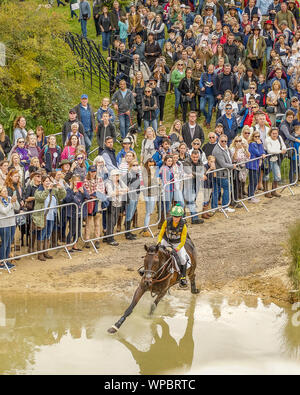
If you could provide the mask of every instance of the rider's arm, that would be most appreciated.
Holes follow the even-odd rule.
[[[158,243],[161,243],[162,240],[166,229],[167,223],[167,221],[164,221],[164,223],[162,225],[160,232],[158,236]]]
[[[178,251],[185,245],[187,234],[187,228],[186,224],[185,224],[182,231],[181,236],[181,241],[177,248],[176,247],[176,251]]]

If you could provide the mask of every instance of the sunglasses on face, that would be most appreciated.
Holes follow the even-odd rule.
[[[193,143],[193,145],[200,145],[200,143]]]
[[[227,143],[227,140],[220,140],[220,142],[225,143]]]
[[[78,160],[82,160],[84,158],[82,157],[77,157]]]
[[[250,132],[244,132],[245,135],[250,135]]]
[[[215,139],[217,137],[213,136],[210,136],[209,139]]]
[[[254,136],[254,138],[261,138],[259,137],[261,136],[258,135]]]
[[[25,143],[25,141],[24,140],[20,140],[20,141],[17,142],[19,143]]]
[[[242,140],[240,139],[238,140],[235,141],[237,142],[242,142]]]

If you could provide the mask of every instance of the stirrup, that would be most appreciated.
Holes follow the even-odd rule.
[[[143,277],[144,273],[144,267],[143,267],[139,269],[138,268],[138,272],[141,277]]]
[[[180,278],[180,282],[179,286],[182,288],[186,288],[187,286],[187,282],[186,277],[182,277]]]

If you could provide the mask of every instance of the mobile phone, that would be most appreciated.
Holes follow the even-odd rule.
[[[83,187],[83,182],[77,182],[76,184],[76,188],[79,189]]]

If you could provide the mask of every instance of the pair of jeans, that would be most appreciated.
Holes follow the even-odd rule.
[[[108,32],[102,32],[102,50],[104,51],[108,50],[110,43],[110,39],[111,33],[110,31]]]
[[[72,10],[72,4],[70,4],[70,8],[71,16],[72,20],[74,15],[76,19],[78,17],[75,11]]]
[[[281,174],[280,167],[278,161],[273,161],[269,160],[269,173],[265,175],[264,173],[263,177],[263,181],[269,181],[269,178],[271,171],[273,175],[273,181],[275,182],[279,182],[281,179]]]
[[[164,46],[165,40],[166,39],[158,39],[157,41],[161,49],[162,51]]]
[[[258,170],[250,169],[249,170],[248,177],[249,181],[248,190],[248,196],[250,197],[254,197],[256,188],[259,180],[260,174],[260,167]]]
[[[206,121],[207,124],[210,124],[212,116],[212,111],[214,104],[215,99],[213,95],[205,95],[205,96],[200,98],[200,111],[204,114]],[[208,106],[208,111],[206,111],[206,103]]]
[[[75,242],[76,238],[76,233],[78,237],[79,233],[80,235],[81,223],[81,217],[76,217],[75,216],[73,217],[68,217],[69,227],[69,232],[67,236],[67,244],[72,244],[70,243]],[[77,226],[77,218],[78,218],[78,229]]]
[[[153,213],[157,199],[155,196],[151,196],[147,197],[145,195],[144,199],[146,203],[146,212],[144,220],[144,226],[147,227],[149,226],[150,222],[151,214]]]
[[[50,238],[54,227],[55,221],[56,220],[46,220],[46,225],[43,229],[38,231],[37,234],[37,240],[42,241],[51,239]]]
[[[214,178],[213,181],[213,187],[212,200],[211,207],[213,208],[217,208],[218,206],[218,200],[222,190],[223,190],[222,201],[222,207],[229,205],[230,200],[230,196],[228,179],[226,178]]]
[[[177,111],[181,102],[181,94],[178,88],[174,87],[175,99],[175,108]]]
[[[126,222],[127,222],[131,221],[133,217],[137,207],[138,201],[139,200],[132,200],[130,198],[126,204]]]
[[[190,187],[191,188],[185,188],[184,191],[184,198],[186,203],[186,207],[187,207],[189,211],[191,216],[193,216],[192,219],[192,224],[195,220],[199,219],[198,215],[196,215],[198,212],[197,205],[196,203],[198,194],[200,191],[200,189],[196,190],[195,189]],[[200,208],[200,211],[202,211],[202,208]]]
[[[130,117],[126,114],[121,114],[120,116],[119,114],[120,131],[122,139],[124,139],[126,136],[128,132],[128,130],[130,126]]]
[[[162,216],[164,216],[166,220],[166,218],[167,217],[172,205],[172,203],[174,199],[174,192],[172,191],[166,191],[164,198],[161,203]],[[166,215],[165,217],[164,213],[166,213]]]
[[[295,183],[296,177],[296,172],[297,164],[295,159],[290,159],[290,163],[289,176],[289,181],[291,185],[294,181]]]
[[[16,227],[17,226],[12,226],[10,227],[0,228],[1,248],[0,246],[0,262],[9,258],[10,253],[11,249],[11,245],[14,238]]]
[[[146,130],[150,125],[154,130],[156,133],[157,129],[157,125],[158,127],[157,120],[158,119],[154,119],[150,121],[146,120],[144,120],[144,130]]]
[[[81,19],[80,21],[81,25],[81,29],[82,35],[85,39],[87,36],[87,20]]]
[[[92,130],[90,131],[85,131],[84,134],[84,140],[87,154],[88,153],[89,153],[90,148],[92,144],[93,135],[93,131]]]

